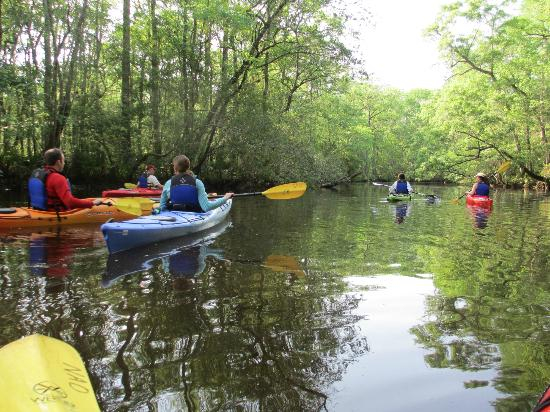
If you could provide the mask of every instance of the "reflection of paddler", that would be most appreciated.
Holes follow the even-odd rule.
[[[31,273],[36,276],[47,276],[51,278],[63,279],[69,275],[70,271],[69,267],[76,249],[90,246],[94,240],[95,232],[85,231],[78,231],[75,233],[60,230],[40,233],[31,233],[29,239],[29,262]]]
[[[70,275],[69,266],[74,250],[70,242],[66,243],[62,242],[60,236],[52,236],[32,233],[29,245],[29,261],[32,274],[36,276],[47,276],[53,278],[62,279]]]
[[[410,215],[410,206],[408,203],[404,202],[395,206],[395,222],[399,224],[403,223],[405,218],[406,217]]]
[[[305,276],[305,272],[295,258],[291,256],[279,255],[269,255],[262,265],[276,272],[291,273],[299,277]]]
[[[183,249],[174,254],[172,254],[167,257],[163,258],[163,268],[172,275],[175,289],[185,289],[194,283],[195,277],[201,274],[204,270],[206,266],[206,258],[211,256],[219,260],[223,260],[223,250],[210,248],[210,247],[204,244]]]
[[[467,206],[471,213],[475,227],[482,229],[487,227],[488,220],[491,213],[491,209],[474,206],[467,205]]]

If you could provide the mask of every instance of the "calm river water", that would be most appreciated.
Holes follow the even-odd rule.
[[[420,187],[423,192],[440,194],[442,202],[428,202],[422,197],[397,206],[384,201],[386,189],[360,183],[334,191],[309,192],[300,199],[282,202],[253,197],[235,199],[229,221],[201,236],[173,241],[109,257],[97,225],[0,234],[0,346],[33,332],[60,338],[73,345],[84,359],[101,407],[105,411],[258,410],[401,411],[529,411],[550,380],[550,197],[516,191],[497,191],[493,210],[490,214],[448,201],[460,193],[460,188]]]

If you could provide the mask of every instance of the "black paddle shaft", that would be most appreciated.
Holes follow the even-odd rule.
[[[248,193],[237,193],[233,195],[233,197],[252,196],[258,195],[262,195],[264,193],[262,192],[250,192]],[[225,196],[223,195],[218,195],[214,196],[207,196],[210,198],[221,198]]]

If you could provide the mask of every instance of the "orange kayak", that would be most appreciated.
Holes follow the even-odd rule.
[[[93,223],[104,223],[110,219],[119,220],[128,220],[136,217],[135,214],[131,214],[118,209],[115,205],[99,205],[91,208],[70,210],[57,213],[54,211],[43,211],[25,207],[20,207],[0,209],[0,229],[10,229],[27,227],[50,226]],[[141,206],[143,216],[151,214],[151,205],[144,202]],[[104,199],[108,203],[111,199]],[[113,204],[117,201],[112,200]]]

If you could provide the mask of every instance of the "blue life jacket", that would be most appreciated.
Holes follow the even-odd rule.
[[[198,191],[196,187],[195,177],[188,174],[182,173],[183,174],[178,174],[172,177],[170,191],[170,200],[167,207],[172,210],[177,210],[202,213],[203,211],[198,200]]]
[[[477,186],[476,191],[474,195],[479,196],[489,196],[490,188],[490,187],[487,183],[483,182],[479,182]]]
[[[399,194],[409,194],[409,192],[407,186],[407,181],[402,180],[398,180],[397,182],[396,189],[396,193]]]
[[[46,188],[46,178],[53,172],[50,170],[41,168],[39,169],[35,169],[31,174],[31,176],[28,181],[28,187],[29,203],[30,207],[40,210],[48,210],[48,200]]]
[[[146,174],[142,174],[142,175],[138,177],[138,185],[136,185],[140,188],[148,188],[147,176]]]
[[[64,205],[57,199],[48,199],[46,187],[46,180],[51,173],[61,173],[54,170],[44,168],[40,168],[34,170],[31,174],[31,176],[28,181],[28,186],[29,206],[35,209],[42,210],[49,210],[54,209],[57,211],[66,209]],[[67,181],[69,187],[69,191],[71,191],[71,185],[68,178]]]

